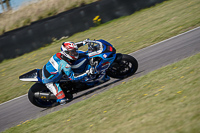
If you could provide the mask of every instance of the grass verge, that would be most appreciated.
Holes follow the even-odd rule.
[[[148,132],[167,133],[171,132],[176,133],[195,133],[199,132],[200,128],[199,120],[200,120],[199,110],[200,110],[199,102],[200,93],[199,91],[200,81],[200,53],[193,56],[168,66],[162,68],[136,79],[132,79],[127,82],[122,82],[122,84],[92,97],[88,99],[72,105],[57,112],[52,113],[40,118],[33,120],[24,122],[24,123],[5,131],[4,133],[10,133],[8,132],[17,133],[32,132],[36,133],[43,132],[57,132],[61,133],[68,132],[76,133],[80,132],[87,133],[91,132],[100,133],[105,132],[114,133],[112,132],[126,133],[135,132],[144,133]]]
[[[78,33],[66,39],[58,40],[44,48],[37,50],[14,59],[8,60],[3,61],[0,65],[0,98],[1,96],[0,103],[1,103],[19,96],[27,93],[29,88],[34,83],[26,82],[21,82],[18,78],[20,74],[24,73],[36,68],[42,68],[43,65],[48,62],[49,58],[54,54],[60,50],[60,46],[63,41],[81,41],[87,38],[94,39],[104,39],[110,42],[118,50],[116,51],[125,54],[130,53],[158,42],[184,32],[195,27],[200,26],[200,15],[199,17],[200,9],[200,0],[169,0],[153,7],[142,10],[131,15],[114,20],[110,22],[88,30],[84,32]]]

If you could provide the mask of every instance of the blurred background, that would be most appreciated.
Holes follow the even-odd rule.
[[[0,13],[4,13],[3,12],[13,9],[11,10],[16,10],[20,8],[20,6],[26,5],[32,2],[36,2],[39,0],[0,0],[0,5],[1,3],[0,9]]]

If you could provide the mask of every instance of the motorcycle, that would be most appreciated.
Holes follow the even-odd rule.
[[[77,82],[68,80],[64,75],[59,81],[60,85],[66,96],[69,101],[73,100],[73,94],[74,94],[92,87],[103,83],[109,80],[109,77],[120,79],[122,79],[132,75],[137,71],[138,67],[138,63],[135,58],[131,56],[126,54],[116,53],[116,49],[108,42],[104,40],[88,40],[88,50],[84,52],[79,50],[78,49],[79,57],[76,61],[72,62],[71,67],[75,74],[82,73],[89,69],[88,65],[89,66],[93,67],[96,74],[88,76],[84,79]],[[56,96],[52,94],[42,82],[42,69],[35,69],[18,77],[22,81],[29,81],[36,82],[29,90],[28,95],[29,101],[34,105],[38,107],[45,108],[49,108],[58,105]],[[99,53],[94,51],[101,51]]]

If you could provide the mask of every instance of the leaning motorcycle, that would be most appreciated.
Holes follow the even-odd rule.
[[[70,81],[65,75],[58,81],[67,98],[69,101],[73,99],[73,94],[74,94],[100,84],[101,84],[111,77],[113,78],[122,79],[132,75],[136,72],[138,68],[138,64],[137,60],[133,57],[129,55],[126,54],[116,53],[116,49],[108,42],[104,40],[88,40],[88,49],[86,52],[82,51],[78,51],[79,55],[78,59],[72,63],[72,69],[76,75],[84,72],[89,69],[88,68],[89,64],[92,68],[93,67],[96,72],[96,74],[95,75],[91,75],[82,80],[78,81]],[[45,108],[49,108],[58,105],[56,96],[52,94],[42,82],[42,69],[35,69],[31,71],[20,76],[19,79],[23,81],[28,81],[37,82],[29,89],[28,96],[28,97],[31,103],[38,107]],[[104,45],[100,45],[100,43],[102,44]],[[97,51],[101,51],[100,53]]]

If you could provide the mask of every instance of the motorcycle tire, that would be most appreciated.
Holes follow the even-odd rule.
[[[50,92],[46,87],[44,84],[40,83],[35,83],[29,90],[28,95],[29,101],[34,105],[38,107],[45,108],[50,108],[55,106],[58,105],[58,104],[55,99],[46,100],[44,99],[36,98],[34,95],[34,93],[39,92]]]
[[[138,67],[138,63],[136,59],[132,56],[124,54],[122,54],[122,56],[120,60],[121,61],[117,61],[113,62],[113,63],[109,68],[106,73],[107,73],[107,75],[113,78],[115,78],[122,79],[132,75],[137,71]]]

